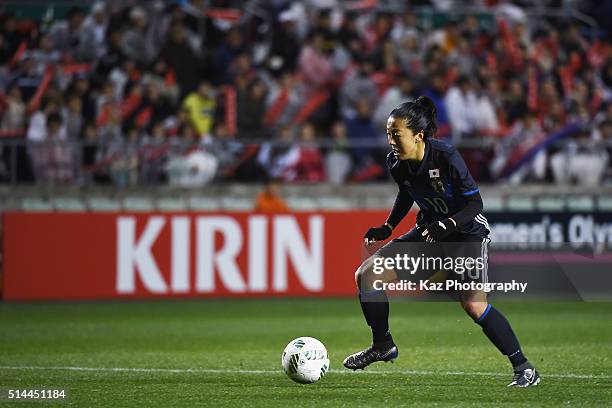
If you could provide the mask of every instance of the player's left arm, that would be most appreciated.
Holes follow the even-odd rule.
[[[478,214],[483,211],[483,202],[477,185],[470,173],[461,155],[454,149],[448,158],[449,172],[455,192],[462,195],[465,199],[465,206],[456,213],[443,220],[434,222],[429,225],[422,235],[426,237],[430,241],[440,241],[454,232],[457,228],[470,222]]]

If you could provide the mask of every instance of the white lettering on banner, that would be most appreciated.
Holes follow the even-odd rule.
[[[196,224],[197,243],[196,278],[196,290],[200,292],[212,292],[215,288],[214,269],[218,268],[221,280],[226,288],[234,292],[242,292],[246,291],[246,284],[235,261],[242,247],[242,235],[239,223],[229,216],[216,216],[214,217],[198,217]],[[224,245],[219,252],[215,252],[215,235],[217,231],[223,234]]]
[[[528,223],[524,222],[491,222],[491,237],[493,242],[501,243],[560,244],[566,242],[578,247],[584,244],[594,244],[602,248],[607,244],[612,244],[612,223],[606,222],[599,222],[591,215],[574,214],[558,222],[552,222],[549,216],[543,216],[541,220]]]
[[[543,216],[540,221],[529,223],[522,222],[518,223],[490,223],[491,227],[491,238],[493,242],[524,243],[560,243],[564,242],[563,229],[561,223],[552,222],[548,216]]]
[[[172,289],[174,293],[188,293],[190,285],[189,278],[190,244],[190,221],[189,217],[182,216],[172,218],[172,236],[171,240],[172,249],[171,253],[172,271],[171,275]]]
[[[324,224],[322,216],[309,216],[308,221],[308,233],[303,235],[295,217],[286,215],[271,217],[256,215],[249,217],[246,225],[247,231],[243,231],[240,223],[230,216],[195,216],[195,239],[192,240],[192,216],[174,216],[169,218],[170,238],[170,273],[162,273],[153,253],[153,247],[166,224],[166,216],[152,216],[147,219],[142,233],[136,237],[136,216],[121,216],[117,218],[117,256],[116,289],[119,294],[135,294],[137,276],[147,291],[156,294],[189,293],[195,281],[195,291],[201,293],[215,292],[217,280],[230,292],[263,292],[269,289],[268,281],[271,277],[273,291],[282,292],[287,291],[289,266],[291,262],[301,286],[312,291],[323,290],[323,266]],[[238,257],[244,249],[244,236],[248,238],[247,273],[243,275],[237,263]],[[215,249],[215,236],[222,235],[223,247]],[[272,246],[272,261],[270,266],[268,251],[269,241]],[[191,262],[193,248],[195,252],[195,266]],[[196,273],[193,280],[191,273],[192,269]],[[272,229],[267,225],[272,221]]]
[[[592,245],[594,244],[594,252],[600,254],[608,244],[612,243],[612,223],[597,223],[592,216],[587,216],[575,215],[569,220],[568,231],[569,242],[575,247],[579,247],[585,244]]]
[[[584,217],[578,215],[571,218],[569,222],[568,229],[569,241],[573,243],[593,243],[593,221],[592,217]]]
[[[167,293],[167,288],[159,269],[151,253],[151,247],[157,238],[165,223],[165,217],[154,216],[150,218],[139,240],[136,243],[135,236],[136,222],[135,217],[119,217],[117,223],[118,230],[117,245],[117,291],[122,294],[127,293],[133,293],[135,290],[135,278],[137,269],[144,287],[152,293]]]
[[[249,252],[248,257],[249,287],[252,292],[261,292],[267,290],[267,286],[268,250],[268,243],[267,239],[268,231],[268,224],[267,217],[263,216],[254,216],[249,218]]]
[[[307,248],[304,239],[298,239],[301,235],[300,229],[294,217],[288,216],[276,216],[274,220],[274,242],[273,253],[274,271],[273,288],[278,291],[285,291],[287,287],[287,273],[288,267],[287,262],[290,258],[302,285],[309,290],[318,291],[323,288],[323,218],[319,216],[310,217],[309,227],[310,243],[310,253]]]

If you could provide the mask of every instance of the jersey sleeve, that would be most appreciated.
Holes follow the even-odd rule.
[[[414,201],[411,195],[407,192],[399,190],[395,200],[394,205],[387,219],[387,223],[391,224],[393,228],[397,227],[397,226],[408,213],[412,206]]]
[[[470,173],[463,159],[457,150],[453,149],[453,150],[449,157],[449,172],[453,186],[459,194],[466,196],[470,196],[479,192],[479,188]]]

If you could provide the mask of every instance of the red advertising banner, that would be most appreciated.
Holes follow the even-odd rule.
[[[367,228],[384,223],[387,211],[350,211],[288,214],[223,213],[29,213],[9,212],[3,214],[3,245],[4,263],[2,293],[5,301],[109,299],[137,299],[152,298],[266,296],[330,296],[355,294],[354,271],[359,266],[363,249],[362,238]],[[410,214],[397,231],[407,231],[414,222],[414,214]]]

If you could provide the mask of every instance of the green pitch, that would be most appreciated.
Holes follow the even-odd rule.
[[[542,384],[536,388],[506,390],[511,374],[507,361],[489,343],[479,328],[453,303],[392,302],[392,330],[401,355],[395,364],[378,363],[362,372],[348,372],[340,366],[344,356],[369,344],[369,331],[362,319],[359,304],[354,300],[338,300],[241,300],[114,303],[0,304],[0,388],[68,388],[68,401],[60,406],[148,407],[245,406],[397,406],[404,405],[427,406],[599,406],[612,404],[612,303],[570,303],[560,304],[510,303],[497,305],[512,322],[527,355],[542,373]],[[298,385],[286,378],[280,367],[281,351],[291,339],[304,335],[316,337],[326,345],[330,354],[332,371],[315,385]],[[47,403],[11,403],[0,401],[5,406],[52,406]]]

